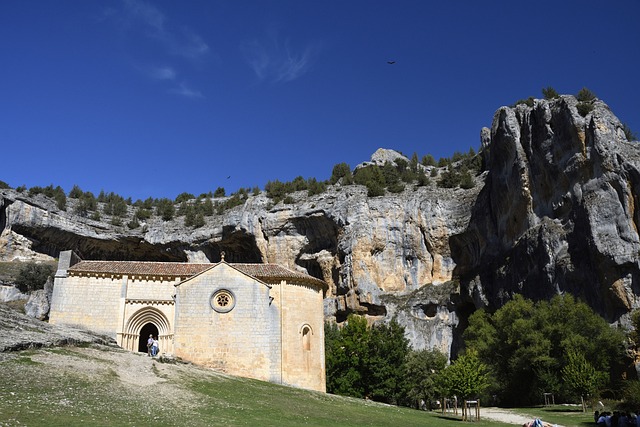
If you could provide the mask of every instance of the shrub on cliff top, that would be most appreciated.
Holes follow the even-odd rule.
[[[558,93],[554,88],[549,86],[549,87],[544,88],[543,87],[542,92],[544,99],[549,100],[559,98],[560,95]]]
[[[596,99],[596,95],[586,87],[583,87],[578,93],[576,96],[576,99],[581,102],[591,102],[595,100]]]

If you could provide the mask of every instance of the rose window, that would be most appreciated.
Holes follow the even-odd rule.
[[[212,296],[210,301],[211,305],[214,310],[220,313],[225,313],[230,311],[234,308],[235,304],[235,300],[234,296],[230,290],[222,289],[215,292]]]

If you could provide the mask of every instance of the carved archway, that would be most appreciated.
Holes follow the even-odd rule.
[[[149,329],[149,325],[153,325],[157,330],[160,353],[173,353],[173,333],[170,323],[164,314],[156,308],[150,307],[144,307],[134,313],[126,322],[122,336],[122,347],[131,351],[138,351],[139,343],[141,339],[141,331]]]

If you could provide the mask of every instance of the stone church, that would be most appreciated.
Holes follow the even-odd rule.
[[[55,277],[49,323],[75,325],[114,337],[119,345],[127,350],[147,353],[146,341],[150,334],[158,337],[160,353],[171,354],[190,362],[214,368],[226,373],[325,392],[325,371],[323,297],[328,285],[317,278],[274,264],[238,264],[225,262],[224,254],[220,262],[207,264],[168,262],[112,261],[82,261],[71,251],[61,252]]]

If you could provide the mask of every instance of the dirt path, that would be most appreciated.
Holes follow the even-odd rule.
[[[536,417],[516,413],[511,411],[507,409],[498,408],[494,407],[487,407],[481,409],[481,418],[484,419],[498,421],[502,422],[521,426],[526,423],[533,421]],[[564,427],[559,425],[554,425],[554,427]]]

